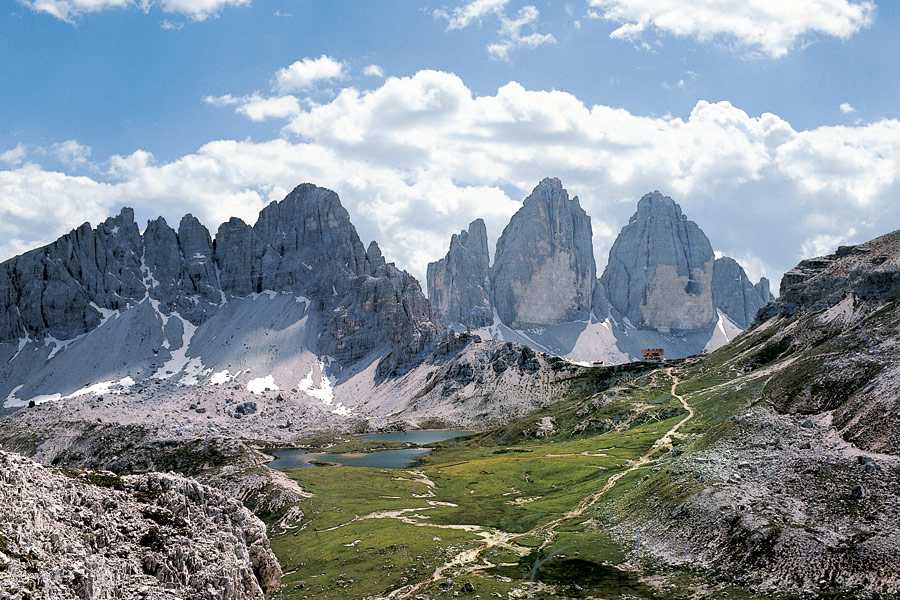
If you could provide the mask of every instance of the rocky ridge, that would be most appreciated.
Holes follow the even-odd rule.
[[[759,309],[774,299],[769,290],[769,281],[763,277],[757,284],[753,284],[749,279],[741,266],[735,261],[727,256],[715,260],[713,267],[712,288],[713,304],[732,319],[736,325],[745,330],[753,322]]]
[[[168,340],[207,322],[230,301],[266,291],[285,292],[309,299],[313,309],[325,316],[319,352],[349,365],[379,351],[387,358],[379,373],[384,377],[410,360],[440,333],[431,320],[429,304],[414,278],[385,261],[375,242],[366,251],[335,192],[306,183],[293,190],[284,200],[265,206],[252,228],[236,217],[221,225],[213,242],[206,228],[190,214],[183,217],[177,233],[161,218],[149,222],[142,236],[129,208],[93,229],[87,223],[51,244],[0,264],[0,342],[55,341],[57,346],[94,330],[113,314],[149,304],[158,315],[167,336],[154,342],[154,354],[161,358],[178,348],[180,340]]]
[[[7,410],[61,400],[87,409],[104,396],[114,399],[141,398],[130,404],[138,415],[126,410],[114,415],[101,408],[97,419],[127,419],[126,423],[155,422],[143,402],[157,391],[166,398],[184,396],[201,386],[218,392],[212,406],[225,408],[231,419],[244,416],[227,407],[222,396],[256,396],[268,390],[288,392],[296,398],[281,425],[288,429],[307,431],[315,420],[326,428],[335,415],[346,416],[351,409],[333,400],[336,384],[364,373],[368,389],[408,371],[436,346],[444,329],[432,319],[431,308],[416,279],[385,260],[376,242],[365,248],[335,192],[306,183],[261,211],[255,226],[234,218],[221,225],[214,240],[198,220],[186,214],[176,232],[161,218],[150,221],[142,235],[129,208],[92,229],[87,223],[53,243],[0,264],[0,399]],[[199,420],[211,419],[197,403],[193,403]],[[207,427],[201,435],[218,434]]]
[[[589,318],[596,276],[590,219],[580,206],[577,196],[571,199],[559,180],[547,178],[541,181],[524,201],[521,209],[514,215],[498,240],[491,276],[494,308],[503,322],[514,328],[524,328],[554,325],[564,322]]]
[[[617,363],[640,359],[642,347],[663,347],[669,357],[680,357],[718,348],[752,322],[758,309],[772,299],[765,279],[753,285],[738,262],[726,257],[716,260],[709,240],[672,199],[655,192],[645,195],[610,251],[608,264],[599,280],[595,274],[590,220],[575,198],[571,199],[558,179],[546,179],[538,185],[513,217],[498,241],[494,263],[486,278],[488,255],[483,224],[479,225],[475,244],[470,231],[453,236],[448,254],[428,267],[429,294],[440,322],[454,329],[475,329],[479,336],[523,343],[538,351],[582,362],[602,361]],[[478,249],[474,255],[467,243]]]
[[[435,262],[429,263],[427,273],[428,296],[439,322],[449,325],[458,324],[463,327],[474,328],[490,325],[493,321],[493,312],[491,300],[490,261],[486,228],[483,220],[477,219],[470,224],[468,229],[452,236],[448,253],[445,257]]]
[[[897,393],[900,388],[900,369],[893,358],[900,349],[900,232],[894,232],[858,246],[842,247],[832,255],[803,261],[783,277],[780,298],[761,309],[759,316],[776,332],[767,343],[768,357],[787,361],[767,385],[768,394],[776,408],[784,412],[812,414],[827,411],[832,415],[834,425],[843,437],[870,451],[887,452],[900,447],[900,418],[898,414]]]
[[[689,221],[672,199],[656,192],[644,196],[638,203],[637,211],[620,233],[610,251],[610,259],[601,279],[611,305],[635,325],[663,331],[698,329],[715,322],[717,318],[712,296],[712,283],[714,256],[711,244],[695,222]]]
[[[687,361],[699,378],[700,393],[687,394],[688,402],[702,402],[708,389],[713,400],[737,406],[733,415],[675,452],[643,479],[615,508],[622,518],[612,531],[623,544],[641,536],[640,551],[631,552],[631,559],[702,570],[721,581],[748,584],[759,595],[791,592],[810,597],[892,598],[900,594],[900,555],[897,505],[900,500],[900,445],[897,394],[900,389],[900,373],[893,358],[900,349],[900,231],[860,245],[840,248],[833,254],[803,261],[783,277],[780,297],[759,310],[756,322],[729,346],[706,358]]]

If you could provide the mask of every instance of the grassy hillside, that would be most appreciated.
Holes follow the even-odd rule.
[[[272,516],[272,544],[285,570],[284,598],[443,598],[689,598],[862,597],[866,588],[852,585],[854,573],[835,575],[843,568],[815,563],[801,554],[817,540],[836,558],[848,557],[847,569],[872,574],[885,564],[855,564],[853,541],[871,539],[853,531],[855,521],[892,516],[889,502],[898,497],[894,471],[877,493],[884,515],[870,505],[846,507],[844,499],[820,507],[814,499],[834,492],[833,477],[846,482],[865,476],[834,447],[821,443],[792,416],[773,411],[773,394],[781,393],[797,367],[835,350],[828,344],[800,345],[775,321],[749,331],[713,355],[662,364],[638,363],[626,366],[588,369],[560,384],[568,387],[566,399],[505,426],[441,444],[416,469],[398,470],[345,467],[305,468],[287,473],[313,496],[297,505],[303,515],[287,527]],[[775,564],[783,585],[765,578]],[[873,534],[889,545],[894,529]],[[828,519],[850,523],[827,531]],[[834,548],[820,542],[834,538]]]

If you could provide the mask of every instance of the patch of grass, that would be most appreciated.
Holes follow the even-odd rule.
[[[677,390],[695,410],[695,418],[683,427],[674,441],[680,453],[705,448],[741,425],[731,418],[761,395],[762,380],[740,362],[776,332],[751,330],[732,344],[709,356],[663,364],[635,364],[618,368],[588,369],[565,382],[571,394],[565,399],[497,429],[438,444],[414,471],[352,467],[307,468],[287,472],[314,496],[299,503],[305,516],[299,528],[272,536],[272,546],[285,568],[285,598],[364,598],[426,580],[442,562],[482,542],[477,533],[493,529],[521,535],[566,513],[645,453],[687,413],[671,392],[672,381],[665,369],[672,368],[680,380]],[[507,548],[493,547],[480,557],[500,567],[453,574],[453,582],[436,581],[420,591],[429,597],[528,594],[534,560],[542,560],[544,591],[532,590],[534,598],[630,595],[665,600],[688,597],[697,579],[684,574],[676,587],[664,592],[640,582],[640,574],[614,569],[625,560],[625,551],[603,530],[635,506],[679,503],[702,489],[702,485],[682,487],[669,469],[667,453],[662,449],[643,467],[628,473],[582,516],[563,521],[552,536],[532,535],[513,538],[514,546],[531,550],[524,558]],[[346,436],[320,436],[303,443],[332,451],[364,451],[397,446]],[[549,437],[536,438],[536,425],[551,416],[556,429]],[[728,598],[752,598],[735,588]],[[561,556],[547,557],[557,549]]]

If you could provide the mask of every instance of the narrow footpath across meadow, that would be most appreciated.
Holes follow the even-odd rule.
[[[526,532],[514,534],[497,530],[487,531],[478,534],[485,538],[479,545],[461,552],[443,564],[437,567],[430,578],[411,586],[405,586],[377,598],[388,600],[401,600],[409,598],[426,587],[443,579],[458,569],[477,570],[488,568],[490,564],[472,566],[488,550],[499,547],[515,550],[513,544],[517,539],[539,537],[545,539],[540,548],[546,547],[554,538],[558,529],[563,523],[583,516],[587,510],[597,504],[623,477],[654,462],[653,456],[662,450],[672,451],[672,440],[679,430],[695,416],[695,411],[676,390],[679,380],[670,367],[665,372],[672,380],[671,395],[678,399],[688,414],[658,439],[654,443],[644,454],[630,463],[627,468],[609,477],[601,489],[581,499],[576,506],[559,517],[548,522],[539,525]]]

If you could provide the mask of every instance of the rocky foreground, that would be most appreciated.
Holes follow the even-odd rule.
[[[0,599],[87,599],[137,598],[154,599],[263,599],[280,588],[281,568],[270,548],[264,524],[236,500],[216,490],[179,475],[155,473],[121,477],[109,473],[62,471],[42,466],[16,454],[0,451]]]

